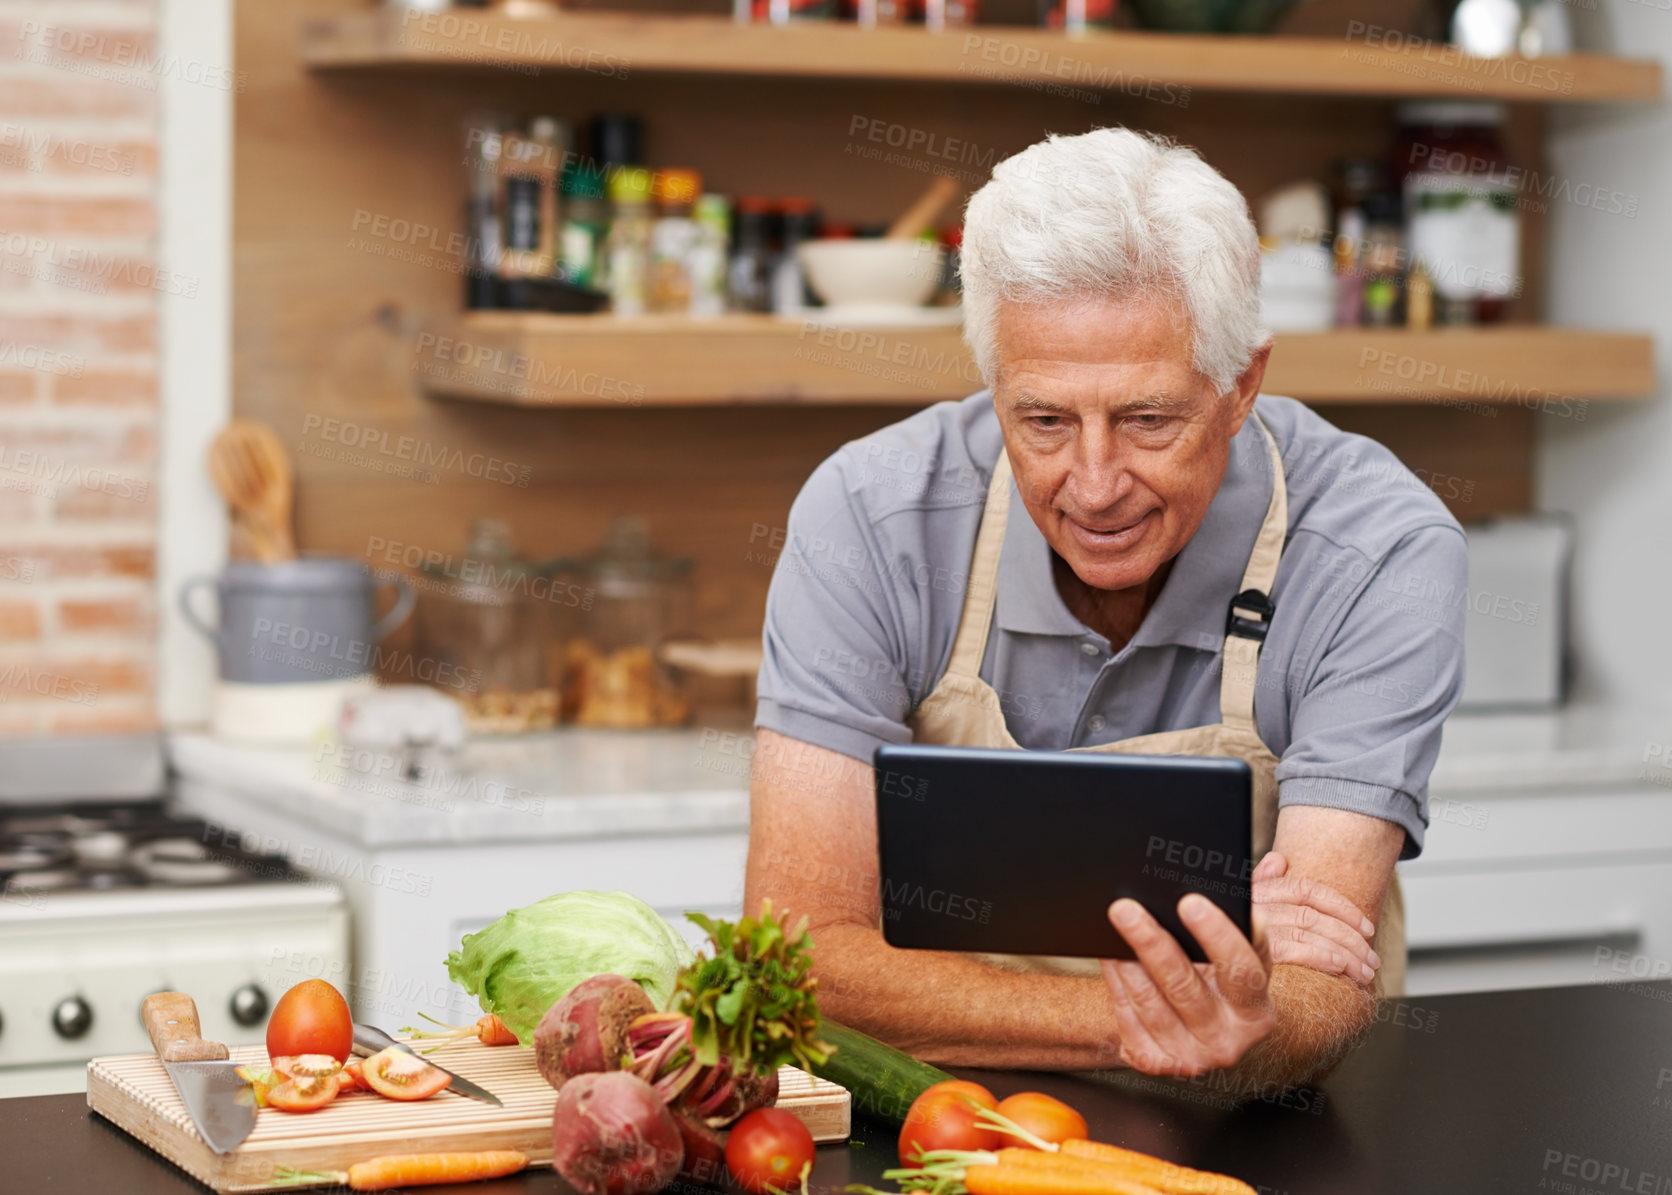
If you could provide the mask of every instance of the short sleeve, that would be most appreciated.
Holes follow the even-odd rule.
[[[877,745],[909,741],[911,734],[904,722],[913,700],[907,683],[900,602],[912,599],[898,590],[875,526],[857,511],[838,458],[830,458],[813,473],[793,504],[784,532],[761,546],[775,562],[766,607],[755,725],[869,762]]]
[[[1443,723],[1459,700],[1464,678],[1463,642],[1468,572],[1466,541],[1457,526],[1432,525],[1408,534],[1368,573],[1306,677],[1292,711],[1290,743],[1277,768],[1280,805],[1317,805],[1351,810],[1400,824],[1408,834],[1401,859],[1419,855],[1428,821],[1427,784],[1439,751]]]

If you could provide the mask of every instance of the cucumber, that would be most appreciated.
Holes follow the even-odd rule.
[[[813,1070],[816,1075],[847,1088],[852,1095],[852,1111],[855,1116],[899,1125],[904,1123],[910,1106],[925,1089],[952,1076],[868,1036],[826,1019],[822,1021],[819,1037],[836,1048],[828,1060]]]

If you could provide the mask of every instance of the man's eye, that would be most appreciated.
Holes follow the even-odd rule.
[[[1132,423],[1141,430],[1158,430],[1165,427],[1170,420],[1168,416],[1156,414],[1142,414],[1131,417]]]
[[[1057,427],[1060,423],[1061,417],[1053,415],[1030,416],[1030,422],[1036,429],[1047,430]]]

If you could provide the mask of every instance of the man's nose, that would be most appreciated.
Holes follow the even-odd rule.
[[[1134,483],[1126,462],[1113,437],[1089,437],[1082,442],[1065,487],[1074,503],[1083,513],[1113,509],[1132,489]]]

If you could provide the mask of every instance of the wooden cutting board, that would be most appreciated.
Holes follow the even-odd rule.
[[[277,1187],[276,1167],[336,1171],[380,1155],[439,1151],[513,1149],[526,1153],[535,1167],[550,1167],[552,1155],[551,1120],[557,1093],[536,1070],[533,1050],[516,1047],[487,1047],[472,1039],[445,1047],[428,1056],[454,1072],[478,1083],[503,1101],[501,1108],[445,1091],[425,1101],[396,1102],[365,1091],[342,1096],[317,1112],[297,1115],[261,1108],[251,1134],[234,1152],[215,1155],[198,1133],[163,1066],[153,1053],[102,1057],[88,1063],[88,1106],[218,1192],[258,1191]],[[846,1089],[789,1066],[781,1069],[778,1104],[805,1122],[817,1142],[845,1141],[850,1129],[851,1098]],[[231,1049],[232,1062],[266,1066],[266,1049],[259,1045]]]

